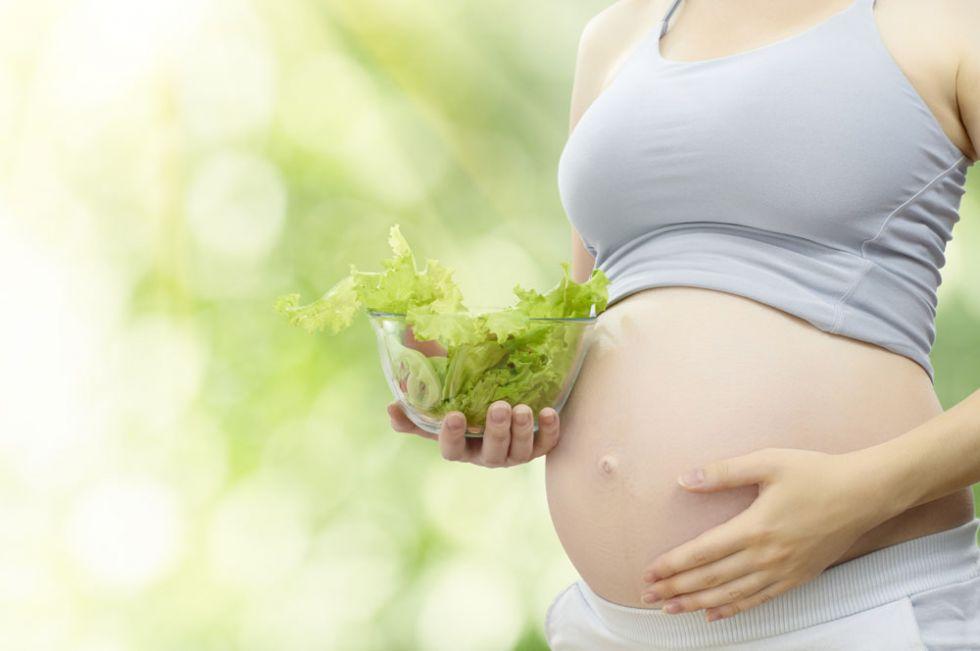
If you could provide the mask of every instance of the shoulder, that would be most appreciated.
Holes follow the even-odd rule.
[[[980,29],[980,0],[931,0],[927,4],[916,0],[889,0],[897,4],[896,11],[906,22],[916,24],[920,30],[925,30],[929,38],[935,38],[951,51],[961,56],[975,56],[980,44],[977,34]]]
[[[579,40],[579,58],[615,59],[631,39],[653,24],[665,10],[669,0],[617,0],[592,17],[584,27]]]
[[[626,52],[630,50],[632,46],[655,22],[666,8],[668,0],[618,0],[592,17],[585,25],[579,37],[572,102],[572,126],[592,101],[600,94]]]
[[[580,45],[607,47],[630,32],[636,25],[637,21],[654,16],[657,9],[666,4],[666,0],[617,0],[596,14],[588,21],[583,30],[580,41]]]
[[[976,40],[976,32],[969,32],[980,24],[980,0],[933,0],[924,7],[920,7],[923,11],[923,15],[934,14],[945,24],[949,25],[953,29],[957,28],[963,37],[969,36],[971,41]],[[914,4],[918,6],[919,2]]]
[[[953,38],[952,42],[959,51],[961,59],[971,59],[977,64],[976,57],[980,56],[980,11],[980,0],[937,0],[936,10],[945,27]]]
[[[951,47],[956,49],[957,66],[956,75],[956,92],[957,102],[964,125],[973,144],[973,160],[980,151],[980,37],[980,0],[937,0],[936,8],[946,32],[951,36],[948,41]]]

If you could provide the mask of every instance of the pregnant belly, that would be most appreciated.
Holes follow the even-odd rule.
[[[686,492],[675,483],[679,473],[710,461],[767,447],[801,448],[836,453],[867,447],[899,435],[942,411],[925,371],[909,359],[873,345],[822,332],[801,319],[740,296],[696,288],[666,287],[641,291],[618,302],[598,318],[594,340],[573,391],[562,412],[562,440],[546,459],[546,484],[550,511],[560,542],[578,572],[596,593],[615,603],[641,607],[642,571],[656,556],[725,521],[750,505],[759,492],[755,485],[706,495]],[[908,538],[952,527],[974,516],[971,492],[967,489],[942,499],[914,508],[868,532],[842,560]]]

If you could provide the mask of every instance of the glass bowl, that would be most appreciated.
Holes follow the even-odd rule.
[[[527,319],[528,327],[517,336],[509,336],[499,342],[493,333],[483,342],[446,347],[437,340],[417,340],[404,314],[367,309],[368,316],[376,335],[382,368],[390,389],[412,422],[425,431],[436,434],[440,431],[443,417],[451,411],[461,411],[466,415],[467,437],[482,437],[488,408],[494,401],[503,400],[514,406],[524,403],[533,410],[533,431],[537,433],[539,412],[548,406],[560,413],[577,378],[593,336],[597,316],[574,318],[531,317]],[[491,309],[483,312],[472,312],[446,316],[473,317],[495,311]]]

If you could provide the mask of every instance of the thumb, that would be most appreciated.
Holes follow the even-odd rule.
[[[690,470],[678,477],[678,483],[685,489],[697,492],[708,492],[761,483],[771,478],[775,463],[765,449],[743,455],[709,463],[700,468]]]

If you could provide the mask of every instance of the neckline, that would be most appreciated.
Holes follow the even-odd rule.
[[[656,58],[661,64],[678,67],[689,67],[715,63],[720,63],[744,57],[795,41],[811,34],[826,26],[854,10],[863,0],[852,0],[849,5],[799,32],[766,44],[728,55],[697,60],[676,60],[665,58],[661,51],[661,40],[664,36],[663,25],[666,19],[662,17],[653,28],[654,42],[653,52]]]

